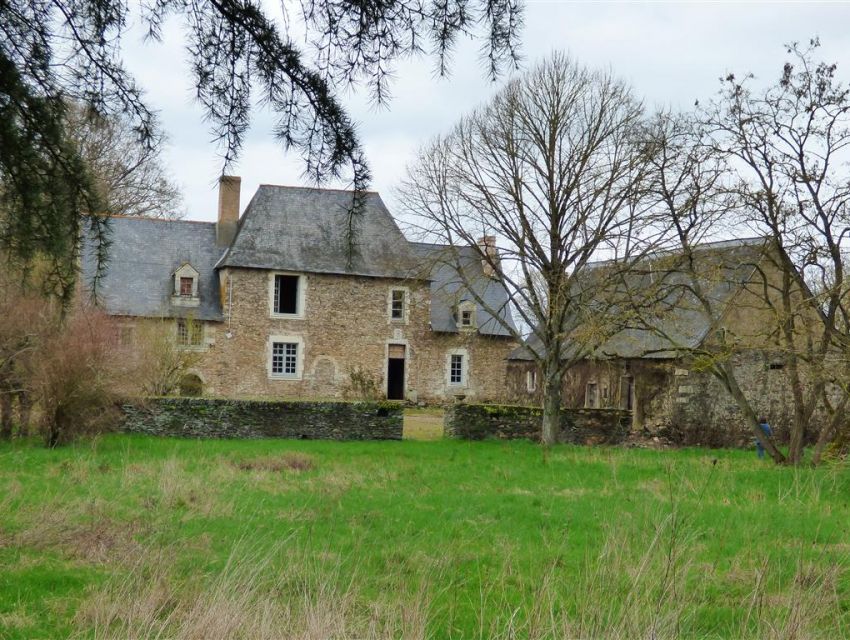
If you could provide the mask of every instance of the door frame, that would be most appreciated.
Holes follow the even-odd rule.
[[[388,390],[389,382],[388,377],[389,355],[390,345],[397,345],[404,346],[405,350],[405,354],[404,361],[405,361],[403,381],[403,395],[405,400],[407,398],[409,387],[408,383],[409,379],[409,373],[411,366],[411,350],[408,340],[404,339],[389,339],[385,341],[385,346],[383,362],[383,394],[385,398],[388,396]]]

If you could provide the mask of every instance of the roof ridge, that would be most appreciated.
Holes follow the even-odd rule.
[[[139,220],[156,222],[179,223],[204,224],[216,225],[215,221],[166,218],[147,216],[138,216],[122,214],[108,214],[107,219],[114,219]]]
[[[350,193],[355,193],[354,189],[331,188],[323,187],[317,187],[293,185],[287,185],[264,183],[260,183],[257,187],[269,187],[281,189],[304,190],[323,192]],[[379,192],[375,190],[362,190],[363,193],[379,195]]]

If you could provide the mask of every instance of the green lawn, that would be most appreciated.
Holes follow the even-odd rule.
[[[850,636],[850,469],[839,464],[815,470],[778,469],[747,452],[694,450],[656,451],[558,446],[548,453],[527,442],[422,442],[348,443],[307,441],[197,441],[113,436],[53,452],[28,443],[0,444],[0,638],[569,638],[837,638]]]

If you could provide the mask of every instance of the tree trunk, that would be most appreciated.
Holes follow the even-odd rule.
[[[787,461],[785,455],[775,446],[773,442],[762,430],[760,426],[758,417],[743,392],[738,385],[736,380],[733,375],[724,373],[720,378],[724,384],[748,422],[755,437],[762,445],[776,463],[781,464]]]
[[[841,423],[845,422],[845,431],[847,422],[846,411],[850,398],[845,394],[839,406],[833,411],[828,423],[821,430],[813,452],[812,465],[816,466],[820,464],[826,446],[832,443],[835,437],[839,432]]]
[[[11,438],[12,432],[12,397],[11,393],[5,392],[0,392],[0,439],[7,439]]]
[[[560,430],[561,412],[562,378],[558,361],[547,360],[544,365],[545,384],[544,388],[542,430],[541,441],[544,446],[549,446],[556,443]]]
[[[30,424],[32,412],[32,399],[27,391],[21,391],[18,395],[19,417],[19,437],[30,434]]]

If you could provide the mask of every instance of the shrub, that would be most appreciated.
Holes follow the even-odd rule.
[[[0,283],[0,438],[12,436],[14,400],[18,400],[19,410],[19,422],[22,430],[28,428],[30,400],[27,382],[30,376],[33,354],[39,343],[51,324],[51,305],[42,297],[25,290],[19,285],[3,279]]]
[[[178,391],[186,396],[201,395],[202,387],[186,385],[191,368],[199,362],[201,355],[196,351],[181,348],[174,339],[173,321],[152,321],[139,326],[136,332],[132,355],[135,368],[138,374],[136,381],[142,395],[159,396],[171,395]]]
[[[343,389],[343,396],[347,399],[363,400],[365,401],[383,398],[382,385],[379,378],[374,374],[363,369],[362,367],[356,366],[348,369],[349,380]]]
[[[120,344],[116,323],[104,314],[90,307],[80,306],[71,311],[62,324],[57,326],[43,338],[34,355],[29,384],[41,408],[41,429],[46,445],[50,447],[69,442],[80,435],[96,433],[111,425],[117,416],[116,404],[121,390],[128,388],[133,377],[133,367],[126,367],[128,353]]]

